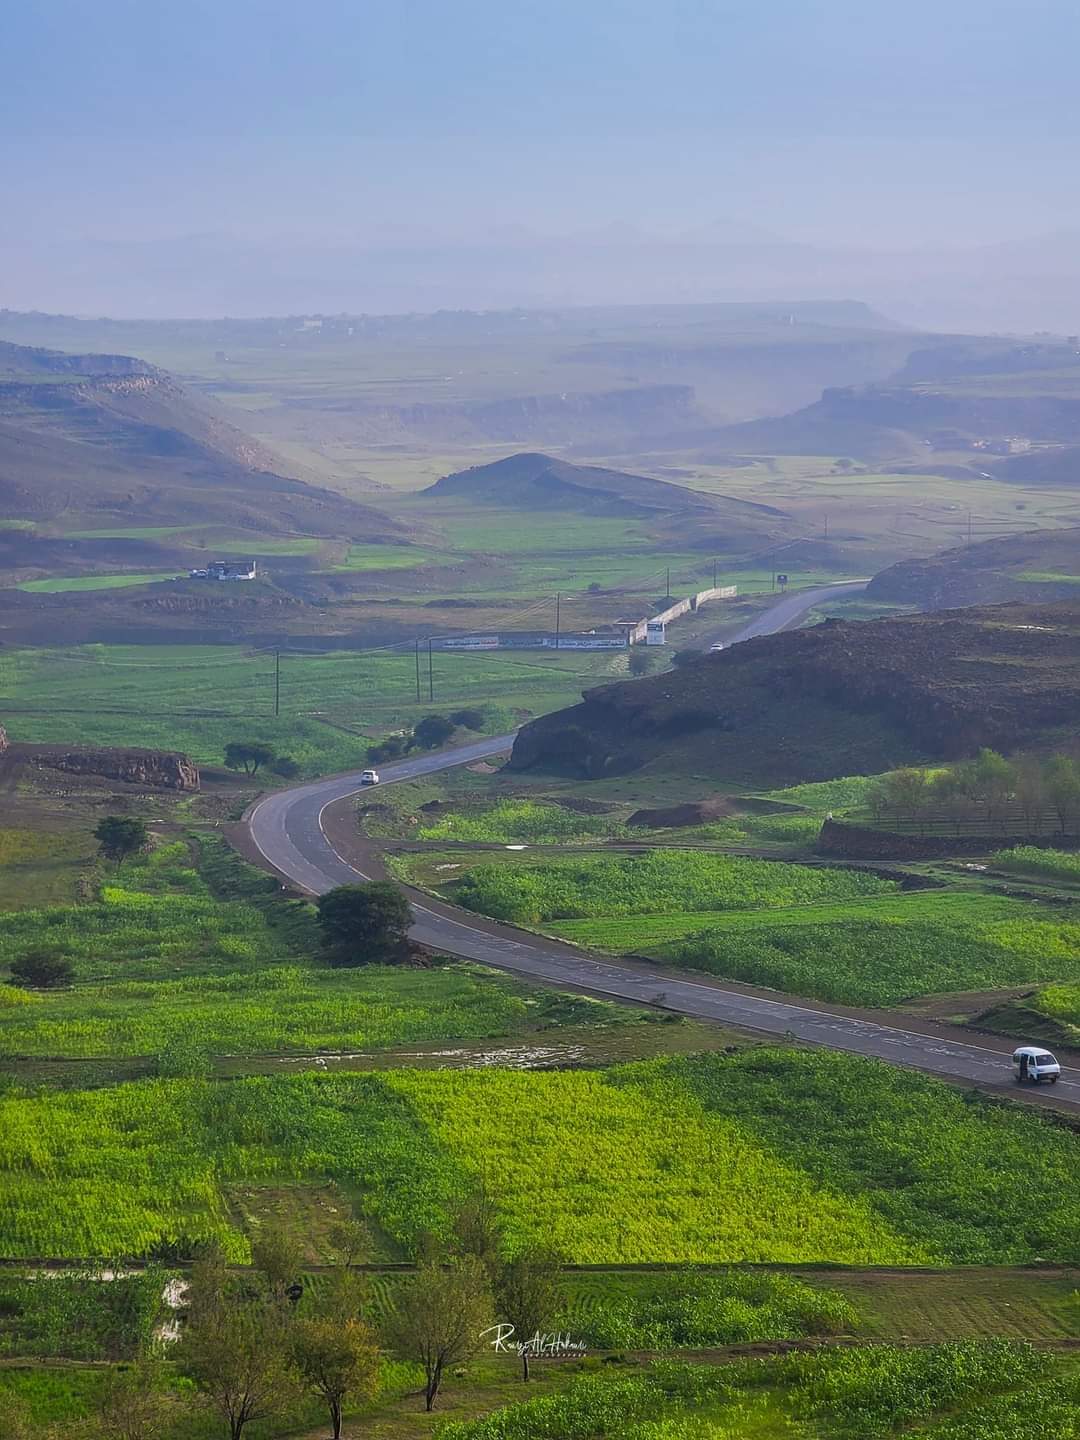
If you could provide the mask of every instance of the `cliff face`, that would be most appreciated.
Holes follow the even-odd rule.
[[[182,753],[145,750],[102,749],[98,750],[49,750],[30,755],[31,763],[40,768],[54,769],[78,775],[95,776],[151,788],[193,792],[201,787],[199,770],[192,760]]]
[[[550,767],[592,777],[626,772],[646,765],[703,778],[793,780],[868,772],[920,758],[961,757],[985,745],[1008,750],[1058,727],[1077,727],[1080,710],[1080,603],[1057,606],[1005,606],[856,623],[829,622],[813,628],[749,641],[666,674],[589,691],[580,705],[536,720],[521,731],[510,762],[513,768]]]

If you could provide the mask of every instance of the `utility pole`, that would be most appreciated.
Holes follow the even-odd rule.
[[[416,700],[417,704],[421,704],[421,679],[420,656],[420,638],[416,636],[415,645],[415,672]]]
[[[666,574],[666,597],[669,601],[671,597],[670,572],[670,567],[667,567]]]
[[[969,508],[967,520],[967,544],[972,544],[973,534],[972,512]]]
[[[555,625],[555,647],[558,651],[560,647],[561,631],[561,592],[558,592],[556,598]]]
[[[718,588],[718,562],[714,557],[713,566],[713,589]]]
[[[829,535],[829,518],[827,512],[824,517],[824,538],[827,542]]]
[[[275,689],[274,712],[275,717],[278,717],[280,713],[280,648],[275,648]]]
[[[433,667],[432,639],[429,635],[428,642],[428,678],[429,702],[434,702]]]

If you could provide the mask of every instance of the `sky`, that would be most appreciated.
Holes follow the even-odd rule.
[[[234,301],[232,313],[381,306],[377,301],[460,303],[553,297],[606,300],[604,268],[576,259],[577,250],[644,248],[656,263],[607,266],[610,287],[652,287],[646,298],[668,298],[662,258],[684,245],[787,243],[835,252],[956,252],[1080,230],[1080,191],[1074,186],[1080,118],[1075,70],[1080,13],[1073,0],[756,0],[382,0],[173,0],[41,0],[7,8],[0,104],[0,305],[125,313],[209,313]],[[813,281],[815,262],[792,268],[790,256],[772,278]],[[838,270],[833,260],[817,266],[821,284]]]

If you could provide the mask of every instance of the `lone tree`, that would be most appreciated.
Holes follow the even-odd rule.
[[[59,952],[40,948],[28,951],[10,964],[10,977],[19,985],[30,988],[53,988],[70,983],[74,975],[74,968],[70,960]]]
[[[317,903],[317,915],[323,943],[333,966],[346,967],[370,963],[392,963],[401,960],[407,952],[407,938],[411,915],[408,899],[398,887],[388,882],[371,882],[362,884],[340,886],[321,896]]]
[[[497,1312],[500,1319],[514,1326],[514,1341],[520,1346],[523,1382],[529,1380],[529,1362],[540,1333],[553,1322],[560,1310],[563,1298],[559,1281],[562,1259],[556,1252],[537,1247],[521,1252],[503,1264],[496,1273],[494,1291]]]
[[[379,1349],[376,1335],[369,1325],[357,1318],[327,1315],[297,1320],[293,1328],[290,1350],[293,1363],[305,1388],[320,1398],[327,1407],[332,1425],[333,1440],[340,1440],[343,1404],[347,1394],[356,1399],[372,1399],[377,1392],[379,1384]]]
[[[224,762],[228,768],[236,770],[242,769],[247,776],[254,775],[262,765],[270,765],[275,759],[275,752],[272,747],[264,743],[255,741],[237,741],[226,744],[224,754]]]
[[[491,1300],[486,1272],[476,1257],[462,1256],[443,1266],[431,1259],[421,1263],[399,1300],[389,1325],[394,1345],[403,1355],[420,1363],[425,1371],[425,1411],[432,1412],[446,1369],[470,1359],[482,1342],[482,1333],[491,1321]]]
[[[99,851],[104,857],[114,860],[119,866],[128,857],[145,849],[149,842],[149,833],[146,823],[137,817],[109,815],[99,821],[94,833],[99,845]]]
[[[412,740],[415,747],[427,749],[435,749],[451,738],[456,727],[452,719],[444,715],[432,714],[421,719],[414,727]]]

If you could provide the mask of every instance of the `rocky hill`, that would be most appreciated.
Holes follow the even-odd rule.
[[[65,517],[88,529],[119,523],[142,527],[196,523],[370,539],[400,537],[404,528],[377,511],[280,473],[278,459],[230,423],[214,404],[188,390],[174,376],[141,360],[121,355],[78,355],[0,343],[0,512],[6,518],[50,522]]]
[[[751,640],[655,677],[606,686],[587,692],[581,705],[534,720],[520,732],[510,763],[513,769],[550,768],[594,778],[648,767],[653,776],[692,775],[710,783],[775,784],[877,771],[915,760],[964,756],[986,744],[1007,750],[1080,727],[1080,602],[1040,606],[1009,605],[861,622],[828,621],[813,628]]]
[[[919,605],[928,610],[1015,600],[1040,601],[1080,596],[1080,527],[1051,531],[1038,530],[955,548],[924,559],[902,561],[875,575],[866,592],[871,598]]]

